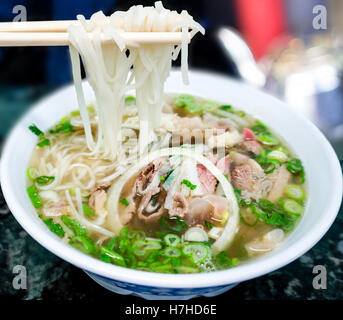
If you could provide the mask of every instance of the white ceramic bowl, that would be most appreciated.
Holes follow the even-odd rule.
[[[297,227],[287,238],[281,246],[269,254],[232,269],[204,274],[179,275],[150,273],[123,268],[106,263],[86,255],[61,241],[58,237],[51,233],[37,215],[26,193],[25,172],[30,155],[36,143],[36,137],[28,131],[28,126],[33,123],[45,131],[77,106],[74,87],[68,86],[50,95],[39,102],[19,121],[10,134],[3,150],[1,165],[1,184],[5,198],[12,213],[24,229],[43,246],[61,258],[84,270],[96,281],[110,290],[124,294],[132,293],[148,299],[188,299],[199,295],[212,296],[219,294],[231,288],[237,283],[263,275],[286,265],[303,254],[316,244],[326,232],[336,217],[342,197],[342,177],[340,165],[335,153],[329,143],[322,134],[313,124],[284,103],[269,95],[244,84],[219,75],[197,71],[190,72],[190,86],[182,85],[180,71],[173,71],[166,84],[166,92],[188,93],[230,104],[253,115],[268,125],[289,146],[302,161],[305,167],[308,186],[308,200],[304,215]],[[90,102],[94,99],[89,86],[85,84],[86,99]]]

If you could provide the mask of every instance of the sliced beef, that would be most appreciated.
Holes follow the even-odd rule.
[[[285,165],[282,165],[277,171],[275,180],[274,180],[272,188],[267,197],[267,199],[273,202],[274,201],[278,200],[283,195],[285,187],[287,186],[291,177],[291,173],[287,170]]]
[[[205,221],[208,221],[212,219],[212,221],[220,221],[224,216],[227,210],[228,205],[227,200],[223,197],[215,195],[206,195],[202,197],[193,197],[189,199],[189,208],[188,212],[184,215],[184,219],[186,223],[190,226],[194,226],[199,224],[204,226]]]
[[[160,194],[160,188],[156,188],[156,189],[149,191],[141,198],[137,211],[137,215],[138,219],[142,220],[149,223],[153,223],[158,221],[161,218],[165,211],[162,204],[164,200],[165,196],[166,195]],[[153,197],[156,196],[157,194],[157,197]]]
[[[173,207],[170,211],[169,209],[169,215],[172,216],[177,216],[183,218],[185,214],[188,210],[188,202],[180,192],[176,192],[173,198]]]
[[[258,142],[254,140],[245,140],[237,145],[237,148],[242,151],[250,154],[257,155],[261,152],[262,148],[262,147],[259,142]]]
[[[167,161],[163,158],[160,158],[156,159],[147,165],[141,172],[138,177],[134,185],[133,191],[135,195],[136,194],[143,195],[152,189],[153,188],[148,188],[149,186],[153,181],[156,174],[162,167],[165,163]],[[159,183],[159,179],[155,179],[156,183],[154,184],[157,184],[151,187],[155,188],[158,187]]]
[[[232,176],[232,181],[235,188],[243,190],[252,191],[253,191],[254,185],[255,183],[253,171],[251,166],[247,164],[243,164],[234,168],[231,174]]]
[[[98,188],[94,188],[91,192],[91,195],[88,201],[88,204],[91,209],[95,210],[95,212],[98,216],[102,216],[103,217],[107,216],[107,209],[106,211],[105,206],[107,199],[107,195],[106,191],[102,188],[100,187],[96,187]]]

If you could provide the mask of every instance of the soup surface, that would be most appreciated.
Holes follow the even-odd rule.
[[[166,96],[161,122],[140,150],[139,130],[144,127],[139,121],[134,97],[126,96],[118,154],[115,161],[107,159],[89,151],[79,111],[73,111],[45,133],[33,124],[30,129],[39,139],[27,169],[28,185],[28,194],[38,214],[50,230],[64,241],[90,255],[112,264],[147,271],[167,273],[187,273],[206,272],[230,268],[275,249],[294,228],[304,210],[306,195],[304,187],[305,175],[301,161],[263,123],[242,111],[230,106],[184,94]],[[97,112],[93,106],[88,106],[91,127],[95,134],[98,122]]]

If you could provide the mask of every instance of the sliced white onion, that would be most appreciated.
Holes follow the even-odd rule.
[[[184,235],[184,239],[185,241],[196,242],[204,242],[208,241],[208,236],[205,230],[199,227],[192,227],[188,229]]]
[[[208,236],[212,239],[217,240],[221,235],[224,229],[225,228],[219,227],[214,227],[208,232]]]

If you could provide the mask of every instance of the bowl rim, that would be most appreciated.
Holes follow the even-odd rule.
[[[39,243],[48,250],[64,260],[80,268],[106,278],[143,286],[169,288],[198,288],[223,286],[244,281],[258,277],[280,268],[290,263],[309,250],[324,236],[336,217],[342,200],[342,179],[341,168],[337,156],[329,142],[315,125],[284,102],[264,92],[262,94],[282,104],[295,116],[301,119],[324,149],[329,160],[328,167],[336,174],[332,174],[332,193],[326,209],[326,220],[321,224],[316,224],[312,230],[302,237],[302,241],[298,241],[273,256],[264,256],[263,260],[256,259],[250,263],[230,269],[207,273],[191,274],[164,274],[135,270],[112,265],[95,258],[91,257],[64,243],[59,238],[48,230],[49,237],[42,236],[40,227],[33,219],[29,219],[23,207],[17,202],[16,197],[7,168],[11,165],[10,154],[17,132],[35,109],[40,107],[47,99],[51,99],[51,93],[44,97],[25,113],[17,122],[8,135],[2,151],[0,169],[0,175],[2,191],[7,204],[14,217],[25,230]],[[215,77],[226,81],[237,82],[236,80],[221,74],[200,70],[193,70],[188,73],[193,76],[204,76]],[[52,95],[59,94],[73,85],[69,84],[53,92]],[[242,83],[241,85],[261,93],[262,91]]]

